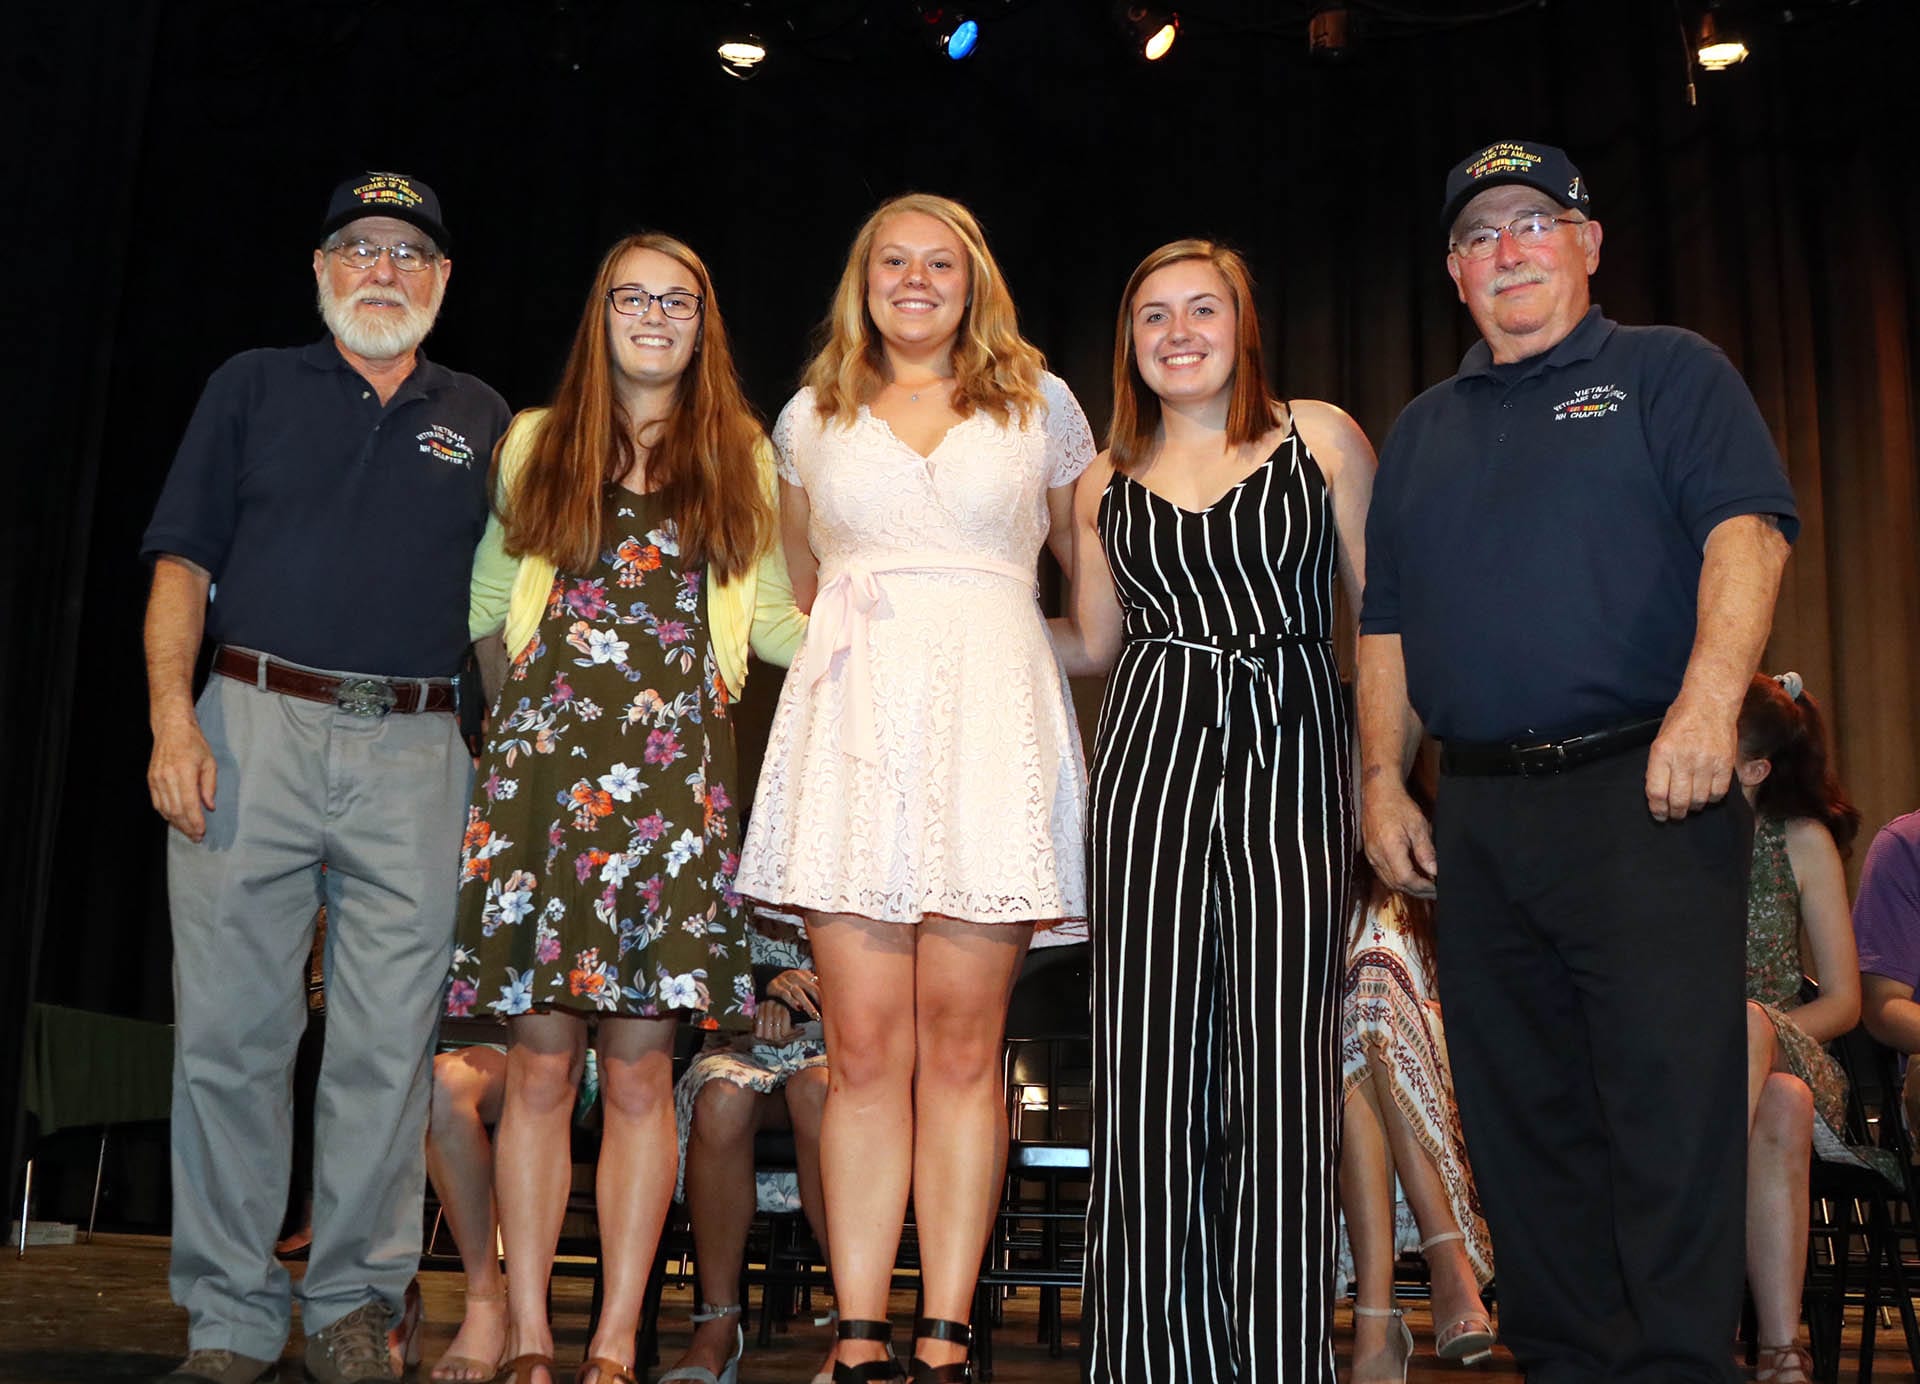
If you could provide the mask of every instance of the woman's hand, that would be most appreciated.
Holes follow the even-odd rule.
[[[781,1043],[792,1041],[795,1033],[794,1019],[798,1014],[819,1020],[819,981],[816,973],[810,970],[790,969],[779,974],[768,984],[767,1002],[758,1008],[755,1024],[755,1036],[762,1041]]]
[[[761,1002],[756,1008],[753,1032],[756,1041],[769,1044],[782,1045],[792,1041],[795,1031],[791,1010],[782,1002],[770,998]]]
[[[768,997],[784,1004],[793,1014],[803,1014],[816,1021],[821,1017],[819,1007],[820,992],[818,974],[812,970],[790,969],[777,974],[768,985]]]

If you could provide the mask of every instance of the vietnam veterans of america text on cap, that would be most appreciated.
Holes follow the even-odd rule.
[[[319,234],[322,241],[343,226],[363,217],[388,217],[408,222],[430,236],[442,254],[451,254],[438,197],[426,183],[400,173],[368,171],[343,180],[332,192]]]
[[[1491,187],[1517,183],[1537,189],[1567,208],[1587,213],[1590,200],[1586,181],[1562,150],[1544,144],[1512,140],[1495,142],[1468,155],[1448,174],[1442,218],[1443,228],[1450,231],[1461,210],[1477,194]]]

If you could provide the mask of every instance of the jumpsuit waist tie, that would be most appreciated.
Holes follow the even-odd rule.
[[[1188,649],[1211,657],[1215,674],[1215,728],[1230,735],[1230,723],[1241,721],[1250,729],[1254,759],[1263,770],[1270,766],[1282,716],[1285,680],[1280,666],[1286,649],[1330,645],[1326,636],[1290,634],[1269,635],[1187,636],[1171,633],[1132,635],[1129,642],[1148,643]]]
[[[1036,586],[1036,570],[982,555],[928,550],[917,550],[836,562],[823,576],[810,614],[808,632],[794,668],[809,689],[830,678],[842,684],[836,730],[839,748],[853,757],[870,762],[878,759],[869,642],[871,621],[892,616],[879,574],[950,571],[999,576],[1019,583],[1031,593]]]

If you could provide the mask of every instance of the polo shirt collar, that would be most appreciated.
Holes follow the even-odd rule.
[[[1545,370],[1594,359],[1618,324],[1604,316],[1600,305],[1594,304],[1570,333],[1547,351],[1506,365],[1494,365],[1490,347],[1484,338],[1475,342],[1464,355],[1456,375],[1459,380],[1480,377],[1516,380]]]
[[[450,380],[450,372],[429,360],[423,350],[417,350],[414,369],[396,392],[395,399],[429,396],[446,387]],[[299,357],[304,364],[322,371],[352,373],[359,377],[341,354],[330,333],[302,349]]]

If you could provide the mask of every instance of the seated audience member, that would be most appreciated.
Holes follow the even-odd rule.
[[[466,1275],[462,1322],[454,1339],[430,1373],[430,1379],[446,1382],[493,1381],[501,1375],[508,1332],[504,1276],[499,1265],[498,1230],[493,1194],[494,1154],[489,1132],[499,1119],[506,1078],[506,1053],[502,1046],[480,1043],[442,1052],[435,1058],[433,1094],[426,1146],[427,1169]],[[412,1339],[419,1319],[417,1283],[408,1288],[409,1317],[390,1334],[390,1356],[396,1372],[418,1362]],[[597,1100],[598,1083],[593,1050],[588,1048],[583,1059],[584,1071],[572,1077],[580,1092],[574,1115],[579,1121]]]
[[[1846,1108],[1845,1075],[1822,1045],[1848,1032],[1860,1018],[1859,979],[1842,860],[1858,829],[1858,816],[1829,765],[1822,716],[1796,673],[1754,677],[1741,711],[1736,776],[1756,816],[1749,896],[1747,951],[1749,1138],[1746,1236],[1748,1274],[1760,1333],[1758,1380],[1779,1384],[1811,1384],[1813,1362],[1798,1342],[1803,1276],[1807,1257],[1809,1164],[1815,1144],[1838,1155]],[[1819,982],[1819,997],[1801,1004],[1803,973]]]
[[[681,1150],[681,1195],[687,1204],[694,1240],[700,1303],[688,1351],[659,1381],[735,1384],[744,1347],[743,1308],[739,1294],[747,1236],[756,1209],[803,1211],[824,1255],[828,1244],[817,1148],[827,1086],[826,1051],[820,1023],[819,986],[803,936],[792,925],[759,915],[748,934],[756,977],[771,974],[750,1035],[712,1038],[676,1085],[675,1100]],[[793,1129],[798,1174],[755,1171],[756,1130],[785,1125]],[[814,1384],[829,1380],[834,1354],[831,1348]]]
[[[1488,1357],[1496,1337],[1480,1291],[1492,1277],[1492,1250],[1478,1204],[1455,1103],[1434,976],[1432,902],[1389,890],[1363,859],[1341,999],[1343,1119],[1339,1178],[1342,1212],[1338,1274],[1355,1285],[1355,1321],[1351,1384],[1387,1384],[1404,1379],[1414,1343],[1393,1300],[1393,1263],[1403,1249],[1419,1248],[1429,1264],[1437,1356],[1470,1365]]]
[[[434,1066],[434,1086],[427,1142],[427,1170],[466,1274],[461,1328],[429,1376],[436,1381],[492,1381],[501,1372],[508,1332],[504,1277],[500,1269],[493,1191],[493,1150],[489,1131],[499,1118],[508,1062],[503,1046],[475,1044],[437,1055]]]
[[[1920,1001],[1916,1001],[1916,989],[1920,987],[1920,814],[1919,810],[1892,820],[1877,833],[1864,860],[1852,916],[1861,974],[1863,1022],[1872,1036],[1882,1043],[1910,1056],[1920,1052]],[[1920,1081],[1914,1077],[1915,1063],[1908,1063],[1903,1102],[1909,1130],[1920,1130]]]

